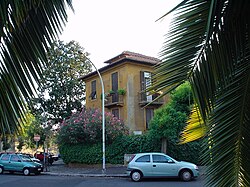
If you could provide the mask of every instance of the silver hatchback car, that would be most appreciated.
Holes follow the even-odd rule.
[[[196,165],[192,163],[182,161],[178,161],[174,159],[169,156],[162,153],[140,153],[133,155],[133,156],[127,167],[127,174],[132,180],[136,182],[141,180],[142,178],[161,177],[159,178],[168,177],[177,177],[183,180],[184,181],[189,181],[199,176],[199,171],[197,165]]]

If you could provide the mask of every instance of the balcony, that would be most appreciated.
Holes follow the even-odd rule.
[[[138,94],[139,96],[139,104],[141,107],[146,105],[149,104],[152,106],[154,105],[155,106],[159,106],[164,104],[164,102],[163,98],[156,99],[159,95],[160,94],[146,95],[145,91],[144,93],[140,93]]]
[[[105,107],[107,108],[118,107],[116,106],[121,107],[124,105],[124,96],[122,95],[117,94],[119,93],[114,93],[116,94],[112,94],[111,96],[105,98]]]

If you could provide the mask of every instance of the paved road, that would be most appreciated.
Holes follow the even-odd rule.
[[[92,177],[88,178],[80,177],[73,177],[51,176],[47,175],[31,176],[25,176],[18,174],[4,174],[0,176],[0,186],[3,187],[42,187],[86,187],[101,187],[99,186],[106,187],[139,187],[137,186],[150,187],[154,186],[161,187],[202,187],[202,181],[199,179],[189,182],[183,182],[178,180],[168,179],[162,179],[146,180],[136,183],[127,178],[98,178]]]

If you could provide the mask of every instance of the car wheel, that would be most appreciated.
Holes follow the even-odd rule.
[[[184,170],[182,171],[180,176],[183,181],[190,181],[192,178],[192,173],[188,170]]]
[[[0,174],[3,174],[4,170],[2,166],[0,166]]]
[[[142,178],[142,173],[139,171],[132,171],[131,176],[132,181],[137,182],[139,182]]]
[[[23,174],[26,176],[30,175],[30,170],[28,168],[24,168],[23,170]]]

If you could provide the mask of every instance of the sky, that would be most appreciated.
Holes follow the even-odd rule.
[[[79,42],[86,52],[90,53],[89,59],[99,68],[105,66],[104,62],[118,55],[124,51],[130,51],[158,58],[164,42],[164,36],[167,32],[171,18],[171,15],[158,22],[155,21],[179,3],[181,0],[103,0],[73,0],[73,4],[75,12],[74,14],[70,9],[68,12],[68,21],[60,38],[63,42],[68,42],[72,40]]]

